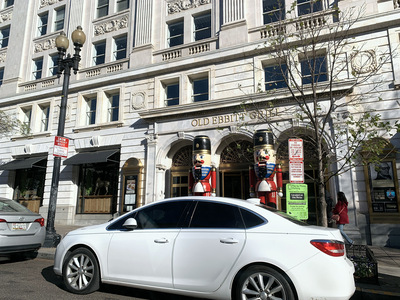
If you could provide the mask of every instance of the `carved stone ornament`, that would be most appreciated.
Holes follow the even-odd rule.
[[[0,24],[4,22],[8,21],[12,19],[12,12],[8,12],[8,13],[1,14],[0,17]]]
[[[143,92],[137,92],[139,93],[132,94],[131,102],[132,104],[132,108],[136,110],[138,109],[142,109],[146,107],[145,98],[146,100],[146,94]]]
[[[351,63],[352,69],[355,73],[359,74],[363,74],[367,73],[372,72],[377,69],[376,54],[374,50],[368,50],[366,51],[358,51],[354,53],[351,54]]]
[[[37,43],[35,43],[34,48],[34,52],[36,53],[43,52],[43,51],[55,48],[55,39],[50,39]]]
[[[0,53],[0,63],[4,63],[6,60],[6,53],[4,52],[5,53]]]
[[[101,35],[107,33],[119,30],[125,28],[127,28],[128,24],[128,15],[125,15],[119,19],[111,20],[99,25],[94,26],[94,32],[95,36]]]
[[[193,8],[195,8],[201,5],[203,5],[211,3],[211,0],[174,0],[169,2],[168,3],[168,14],[172,14],[176,13]]]
[[[39,9],[40,8],[44,8],[43,7],[51,5],[56,3],[59,2],[64,1],[62,0],[41,0],[40,5]]]

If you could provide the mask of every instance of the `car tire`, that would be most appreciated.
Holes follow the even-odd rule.
[[[86,248],[78,248],[67,255],[63,265],[63,280],[67,290],[73,293],[78,294],[88,294],[93,292],[99,289],[100,285],[100,277],[99,266],[96,258],[92,251]]]
[[[257,299],[272,299],[295,300],[295,295],[287,277],[271,267],[258,265],[256,266],[252,266],[245,270],[238,278],[234,287],[234,293],[233,298],[234,300]]]

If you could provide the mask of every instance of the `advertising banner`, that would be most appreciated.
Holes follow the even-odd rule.
[[[306,184],[286,184],[286,201],[287,213],[292,216],[300,220],[308,220],[308,189]]]

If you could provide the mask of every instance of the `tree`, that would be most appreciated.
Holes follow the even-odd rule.
[[[259,101],[260,97],[251,97],[243,103],[242,109],[259,111],[259,114],[275,133],[280,131],[283,122],[292,121],[291,137],[302,137],[307,133],[307,142],[315,151],[318,175],[315,179],[318,187],[318,204],[319,224],[326,227],[328,223],[325,196],[326,185],[331,178],[349,170],[357,164],[378,159],[384,145],[379,143],[369,144],[365,142],[390,133],[398,126],[397,122],[386,121],[375,108],[381,100],[380,92],[385,81],[385,73],[390,67],[392,53],[388,44],[378,48],[371,48],[361,34],[366,24],[362,19],[363,9],[340,11],[338,7],[324,8],[320,0],[303,1],[298,3],[294,2],[290,10],[285,13],[282,0],[276,0],[274,5],[269,6],[270,14],[266,13],[267,18],[276,22],[265,26],[263,34],[267,38],[260,52],[268,56],[267,63],[264,67],[265,77],[265,87],[260,86],[260,94],[271,96],[269,101]],[[360,156],[360,148],[369,155]]]
[[[21,132],[19,133],[25,134],[29,133],[29,128],[23,123],[17,119],[13,116],[8,114],[5,112],[0,110],[0,136],[7,136],[16,132]]]

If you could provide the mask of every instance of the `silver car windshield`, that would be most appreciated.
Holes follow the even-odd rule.
[[[0,199],[0,212],[30,212],[26,207],[20,204],[15,201],[11,200]]]

